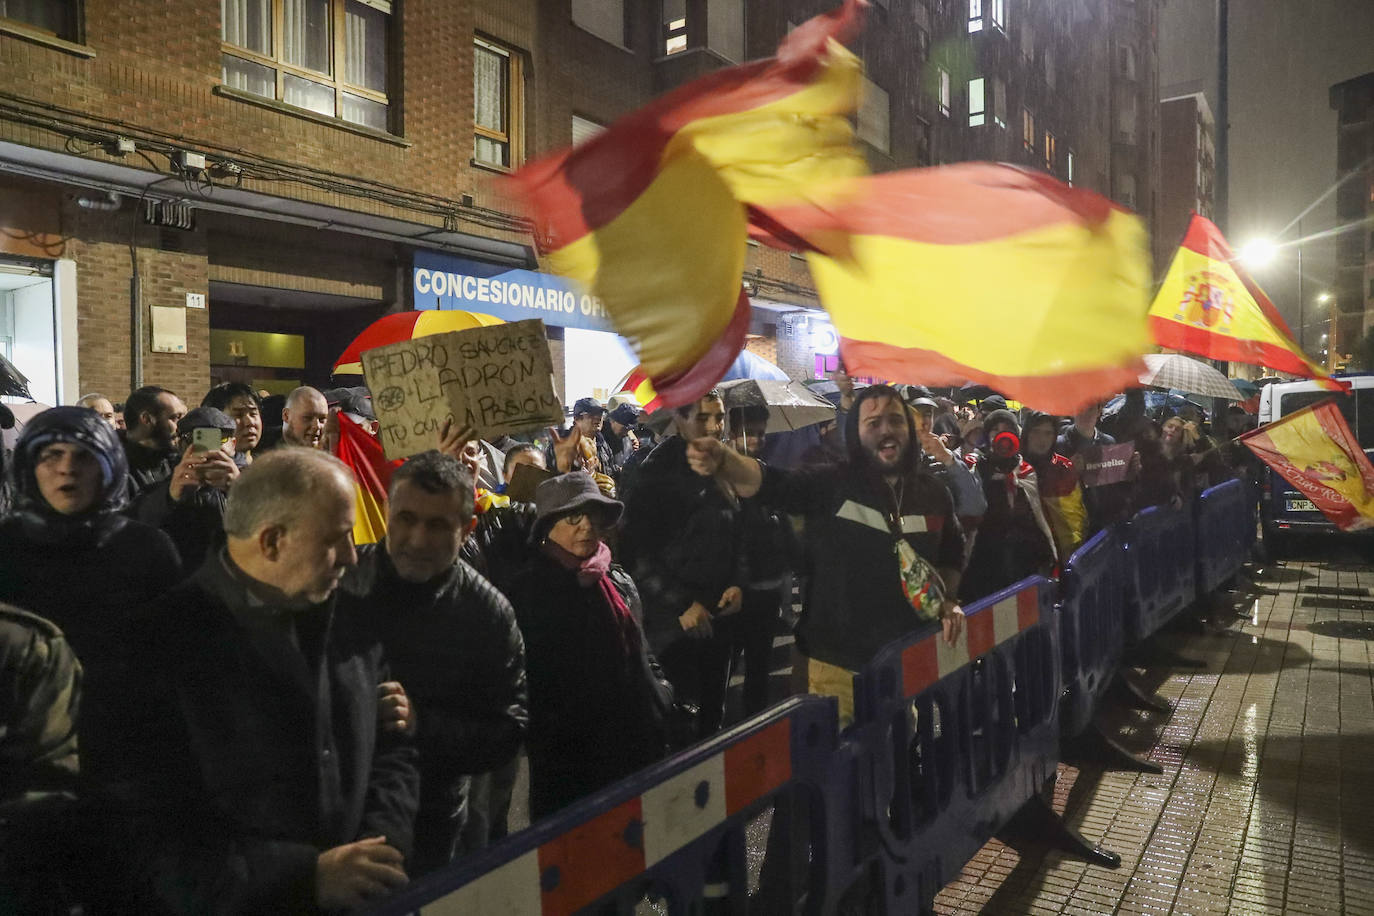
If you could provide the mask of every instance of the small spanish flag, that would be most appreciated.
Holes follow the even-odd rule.
[[[535,239],[552,269],[578,281],[603,300],[616,331],[631,342],[666,407],[692,402],[717,381],[742,348],[751,312],[742,290],[748,206],[775,206],[807,199],[819,189],[867,170],[847,117],[859,107],[862,66],[839,42],[855,31],[864,0],[847,0],[837,11],[810,19],[787,36],[775,57],[710,73],[622,118],[592,140],[522,168],[511,180],[533,219]]]
[[[775,227],[814,244],[807,255],[821,300],[841,337],[841,352],[849,372],[901,382],[946,385],[979,382],[1044,411],[1069,414],[1089,401],[1137,384],[1142,354],[1151,346],[1145,323],[1148,275],[1144,228],[1138,218],[1097,194],[1068,186],[1045,174],[1001,164],[969,163],[887,173],[849,182],[851,197],[829,208],[770,208],[771,231],[754,234],[779,238]]]
[[[335,455],[353,472],[355,484],[355,505],[354,542],[359,545],[379,542],[386,535],[387,493],[392,473],[402,462],[387,462],[381,443],[340,411],[336,415],[339,429]]]
[[[1297,411],[1275,422],[1241,435],[1240,440],[1266,464],[1291,484],[1342,530],[1351,531],[1374,526],[1374,469],[1336,404],[1336,397]]]
[[[1158,345],[1212,358],[1263,366],[1318,380],[1333,391],[1345,389],[1303,353],[1287,324],[1267,296],[1241,266],[1218,228],[1209,220],[1195,214],[1149,311],[1150,328]]]

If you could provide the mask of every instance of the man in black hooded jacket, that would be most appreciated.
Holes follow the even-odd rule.
[[[962,533],[949,490],[926,470],[913,420],[896,389],[878,384],[859,392],[846,419],[847,462],[836,467],[794,471],[774,470],[703,437],[687,444],[687,459],[696,473],[725,479],[743,498],[757,494],[763,502],[805,517],[804,566],[810,577],[797,630],[797,646],[805,656],[809,691],[838,697],[842,723],[853,721],[852,676],[884,645],[918,630],[942,628],[946,641],[955,642],[963,628],[963,614],[955,600],[965,559]]]

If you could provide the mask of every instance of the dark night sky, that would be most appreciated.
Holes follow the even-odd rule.
[[[1328,103],[1329,85],[1374,70],[1374,0],[1230,0],[1230,219],[1225,234],[1236,248],[1255,237],[1273,237],[1334,183],[1336,157],[1336,118]],[[1216,0],[1165,0],[1159,33],[1161,95],[1168,98],[1174,86],[1199,80],[1216,112]],[[1317,351],[1326,307],[1315,307],[1315,295],[1329,285],[1334,275],[1334,240],[1318,240],[1303,246],[1304,297],[1307,302],[1308,351]],[[1289,247],[1269,268],[1254,270],[1255,276],[1297,331],[1297,249]],[[1302,220],[1304,236],[1336,225],[1334,197],[1329,197]],[[1295,226],[1284,238],[1291,240],[1299,237]]]

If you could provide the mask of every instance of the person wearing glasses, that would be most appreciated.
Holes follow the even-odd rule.
[[[672,692],[652,658],[641,622],[640,596],[630,576],[612,560],[605,538],[622,517],[623,504],[604,495],[590,473],[572,472],[542,482],[535,491],[536,518],[532,534],[533,549],[521,573],[512,577],[508,592],[525,644],[530,722],[527,741],[530,769],[530,818],[539,819],[656,761],[665,754]]]

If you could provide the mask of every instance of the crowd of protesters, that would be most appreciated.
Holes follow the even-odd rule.
[[[528,756],[530,816],[545,817],[725,725],[729,682],[744,662],[742,710],[752,715],[789,689],[770,681],[776,637],[793,631],[792,688],[838,697],[842,723],[852,721],[852,677],[885,643],[923,628],[957,641],[966,605],[1031,575],[1051,575],[1092,533],[1150,505],[1183,505],[1196,491],[1249,468],[1231,439],[1246,427],[1245,413],[1228,412],[1212,431],[1195,410],[1152,417],[1135,391],[1108,417],[1096,403],[1067,418],[1019,409],[994,393],[964,404],[919,387],[856,384],[838,371],[835,420],[819,424],[796,463],[771,460],[767,404],[729,405],[719,390],[651,419],[631,404],[581,398],[545,442],[483,441],[451,424],[391,476],[382,542],[354,546],[354,478],[332,452],[342,416],[376,434],[367,390],[299,388],[281,400],[236,383],[218,385],[193,409],[162,387],[139,388],[118,405],[98,393],[34,416],[8,456],[0,535],[0,781],[0,910],[30,912],[324,912],[354,909],[505,835],[520,754]],[[1107,484],[1089,480],[1088,466],[1104,446],[1131,443],[1126,471]]]

